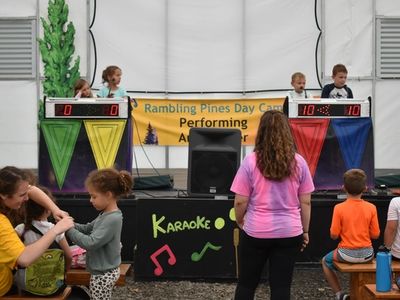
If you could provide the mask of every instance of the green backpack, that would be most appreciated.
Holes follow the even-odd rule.
[[[54,240],[52,245],[33,263],[25,269],[18,269],[14,276],[16,285],[20,289],[36,295],[43,296],[51,295],[57,292],[60,288],[64,287],[65,271],[65,259],[63,250],[59,246]],[[32,226],[31,230],[43,236],[43,234],[36,228]]]

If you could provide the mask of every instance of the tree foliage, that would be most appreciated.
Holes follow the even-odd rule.
[[[73,97],[73,88],[74,84],[80,77],[79,69],[80,57],[77,57],[72,67],[70,68],[75,49],[74,44],[75,29],[71,21],[67,24],[69,10],[65,0],[49,0],[48,9],[48,22],[43,17],[41,18],[44,34],[43,39],[38,39],[40,51],[44,65],[44,73],[45,79],[43,83],[43,88],[44,94],[50,97]]]
[[[158,138],[156,129],[153,127],[152,126],[150,122],[149,123],[147,128],[147,132],[145,137],[144,144],[149,145],[158,145]]]

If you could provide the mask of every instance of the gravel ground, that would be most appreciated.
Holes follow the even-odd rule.
[[[127,277],[126,284],[124,287],[116,287],[113,293],[113,299],[119,300],[138,299],[147,299],[151,300],[166,299],[202,300],[207,299],[233,299],[236,282],[223,283],[219,282],[165,281],[144,282],[136,281],[131,277]],[[292,300],[304,299],[315,300],[335,299],[333,293],[325,281],[321,267],[305,267],[297,266],[295,270],[292,286]],[[255,299],[269,299],[268,285],[264,282],[259,285]],[[341,283],[345,290],[348,290],[349,282],[349,276],[340,274]]]

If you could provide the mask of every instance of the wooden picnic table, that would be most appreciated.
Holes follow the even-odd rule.
[[[87,286],[89,285],[90,277],[90,273],[84,269],[71,269],[66,272],[66,274],[65,281],[67,285],[83,285]],[[121,264],[120,267],[120,276],[116,283],[117,286],[121,286],[125,285],[125,278],[127,274],[129,275],[131,264]]]
[[[350,298],[353,300],[363,300],[363,293],[364,285],[369,284],[376,284],[376,263],[374,259],[372,262],[366,263],[355,264],[338,262],[334,261],[334,265],[338,271],[345,273],[350,273]],[[400,261],[392,261],[392,268],[393,272],[400,272]]]
[[[364,298],[362,298],[366,300],[381,299],[400,299],[400,292],[398,288],[395,284],[392,285],[392,289],[388,292],[377,292],[376,289],[376,284],[366,284],[364,287]]]

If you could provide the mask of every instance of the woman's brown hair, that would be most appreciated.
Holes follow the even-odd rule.
[[[265,112],[261,117],[256,138],[255,147],[254,152],[255,150],[257,161],[257,166],[262,174],[267,178],[273,180],[281,180],[292,175],[296,168],[295,156],[296,150],[287,117],[282,112],[275,110],[271,110]]]
[[[31,183],[33,179],[31,173],[25,171],[15,167],[11,166],[6,166],[0,170],[0,193],[2,196],[11,197],[17,190],[19,185],[22,181],[26,181]],[[24,209],[22,206],[18,211],[12,210],[5,206],[0,197],[0,212],[6,215],[10,220],[13,225],[22,221],[24,216]]]

